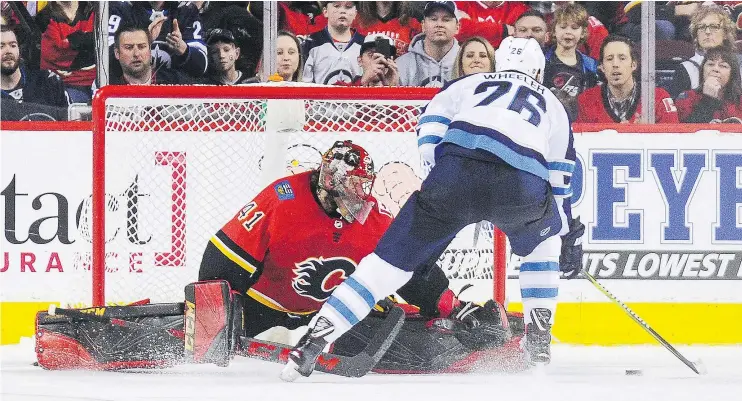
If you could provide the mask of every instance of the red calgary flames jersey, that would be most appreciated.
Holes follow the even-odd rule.
[[[578,96],[578,114],[576,122],[585,123],[619,123],[621,122],[611,109],[607,95],[605,85],[599,85],[586,90]],[[678,123],[678,112],[671,96],[663,88],[655,88],[655,119],[656,123]],[[641,98],[638,100],[628,112],[629,117],[626,122],[633,123],[638,123],[641,115]]]
[[[413,37],[421,32],[421,25],[415,18],[409,18],[407,25],[401,25],[399,18],[394,18],[387,21],[378,20],[370,25],[365,25],[358,19],[356,19],[355,26],[358,32],[365,36],[380,33],[386,35],[395,41],[395,46],[397,50],[397,57],[398,57],[408,52],[408,49]]]
[[[219,241],[217,248],[234,262],[249,271],[262,269],[259,279],[248,291],[249,296],[271,309],[298,314],[306,314],[318,310],[334,289],[353,273],[361,258],[371,253],[393,219],[391,215],[375,206],[363,225],[357,222],[349,223],[341,218],[329,217],[315,199],[310,186],[311,171],[277,180],[250,201],[211,241]]]

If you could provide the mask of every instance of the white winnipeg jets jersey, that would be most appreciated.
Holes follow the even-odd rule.
[[[479,149],[492,153],[515,168],[534,174],[551,183],[555,198],[560,199],[568,198],[571,194],[569,182],[575,166],[575,155],[569,118],[562,104],[551,91],[527,75],[516,71],[473,74],[448,83],[427,105],[418,123],[418,145],[424,165],[434,166],[435,148],[442,143],[451,143],[469,149]],[[565,207],[569,208],[567,200]]]

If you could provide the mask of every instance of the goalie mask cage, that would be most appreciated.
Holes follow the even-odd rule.
[[[202,254],[210,238],[264,187],[280,177],[316,168],[324,151],[336,140],[350,139],[367,149],[374,160],[377,176],[372,193],[380,203],[395,215],[411,192],[419,188],[423,173],[419,159],[415,127],[422,108],[437,90],[418,88],[367,88],[325,87],[285,84],[258,86],[108,86],[98,91],[93,102],[93,191],[89,209],[81,212],[81,225],[91,227],[92,253],[81,257],[80,265],[92,269],[94,306],[150,299],[154,302],[182,301],[184,285],[197,280]],[[437,262],[452,280],[475,284],[478,292],[501,302],[505,300],[506,238],[485,222],[464,229]]]

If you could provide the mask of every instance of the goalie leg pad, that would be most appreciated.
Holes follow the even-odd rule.
[[[46,312],[39,312],[36,317],[35,348],[38,364],[45,369],[78,369],[109,370],[166,366],[178,363],[182,359],[183,339],[183,303],[129,306],[118,306],[78,309],[74,317],[60,314],[50,315]],[[118,324],[119,319],[132,322],[131,326]],[[106,322],[97,317],[112,318],[112,321]]]
[[[189,283],[185,288],[185,358],[187,362],[202,363],[212,363],[222,366],[227,366],[243,329],[243,299],[238,293],[231,290],[227,281],[220,280]]]

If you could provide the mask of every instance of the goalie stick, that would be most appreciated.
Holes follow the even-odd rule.
[[[83,312],[77,309],[58,308],[55,304],[50,304],[48,311],[48,315],[53,316],[60,315],[75,319],[89,320],[96,321],[113,325],[135,329],[142,329],[163,331],[171,335],[182,339],[184,336],[184,332],[174,329],[161,327],[153,325],[136,322],[128,320],[96,314],[95,310],[101,308],[89,308],[92,312]]]
[[[386,315],[383,323],[375,333],[363,350],[355,356],[346,356],[329,353],[322,353],[318,358],[315,369],[321,372],[348,377],[362,377],[371,371],[381,359],[391,345],[403,325],[406,313],[398,306],[393,306]],[[280,363],[286,363],[291,347],[287,345],[259,340],[252,338],[240,337],[241,350],[237,353],[242,356]]]
[[[697,374],[703,375],[708,372],[700,359],[693,362],[687,359],[659,334],[653,329],[631,309],[617,298],[593,277],[587,270],[583,268],[582,272],[585,276],[594,286],[611,300],[618,305],[637,323],[658,342],[672,353],[677,358],[681,361]]]

